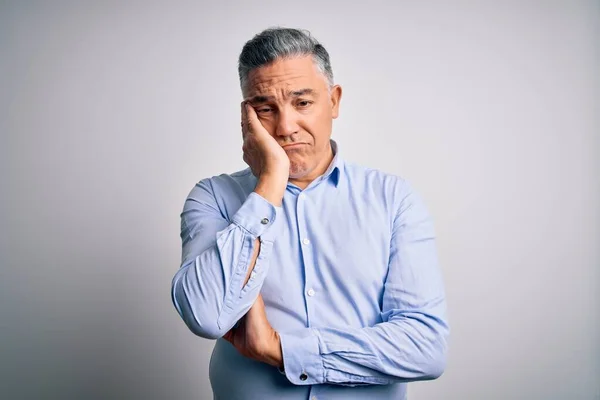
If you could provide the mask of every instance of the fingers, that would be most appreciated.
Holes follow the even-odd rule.
[[[247,135],[249,129],[249,125],[247,107],[247,103],[248,102],[244,101],[241,104],[241,121],[242,135],[243,139],[245,139]]]
[[[255,109],[248,103],[246,103],[246,107],[247,119],[248,123],[251,125],[258,123],[259,123],[257,115]]]
[[[239,329],[242,333],[245,329],[245,316],[236,322],[236,323],[232,328],[223,335],[223,339],[227,340],[233,344],[236,333]]]
[[[247,101],[243,101],[241,105],[242,109],[242,119],[241,124],[244,138],[250,133],[257,133],[264,129],[261,123],[258,118],[257,114],[255,110]]]

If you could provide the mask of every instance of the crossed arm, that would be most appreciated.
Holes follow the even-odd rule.
[[[346,385],[377,384],[430,379],[440,376],[445,366],[446,342],[449,329],[446,320],[446,306],[442,280],[437,261],[432,222],[420,197],[407,185],[403,186],[400,205],[394,222],[388,274],[385,284],[381,316],[383,322],[371,327],[339,329],[325,328],[304,328],[293,332],[277,333],[269,326],[259,293],[269,269],[269,260],[273,244],[282,227],[281,208],[272,204],[257,193],[252,193],[229,222],[221,215],[209,179],[200,182],[187,199],[182,216],[182,232],[183,250],[181,267],[173,279],[172,294],[175,307],[189,328],[199,336],[212,339],[223,337],[233,343],[242,354],[276,366],[284,366],[286,375],[291,382],[298,385],[326,383]],[[234,329],[239,320],[243,325]]]

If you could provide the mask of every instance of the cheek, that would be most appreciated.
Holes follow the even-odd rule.
[[[324,112],[308,115],[303,121],[305,130],[309,132],[313,136],[315,141],[320,142],[327,141],[331,130],[331,116]]]

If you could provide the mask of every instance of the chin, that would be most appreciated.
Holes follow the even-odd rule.
[[[300,163],[294,162],[290,160],[289,177],[289,178],[294,179],[298,179],[303,177],[308,174],[309,170],[307,165],[303,163]]]

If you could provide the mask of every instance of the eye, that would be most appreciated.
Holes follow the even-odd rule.
[[[258,114],[266,114],[272,112],[272,108],[270,107],[260,107],[256,110]]]
[[[298,102],[296,104],[298,108],[307,108],[314,102],[307,100],[298,100]]]

